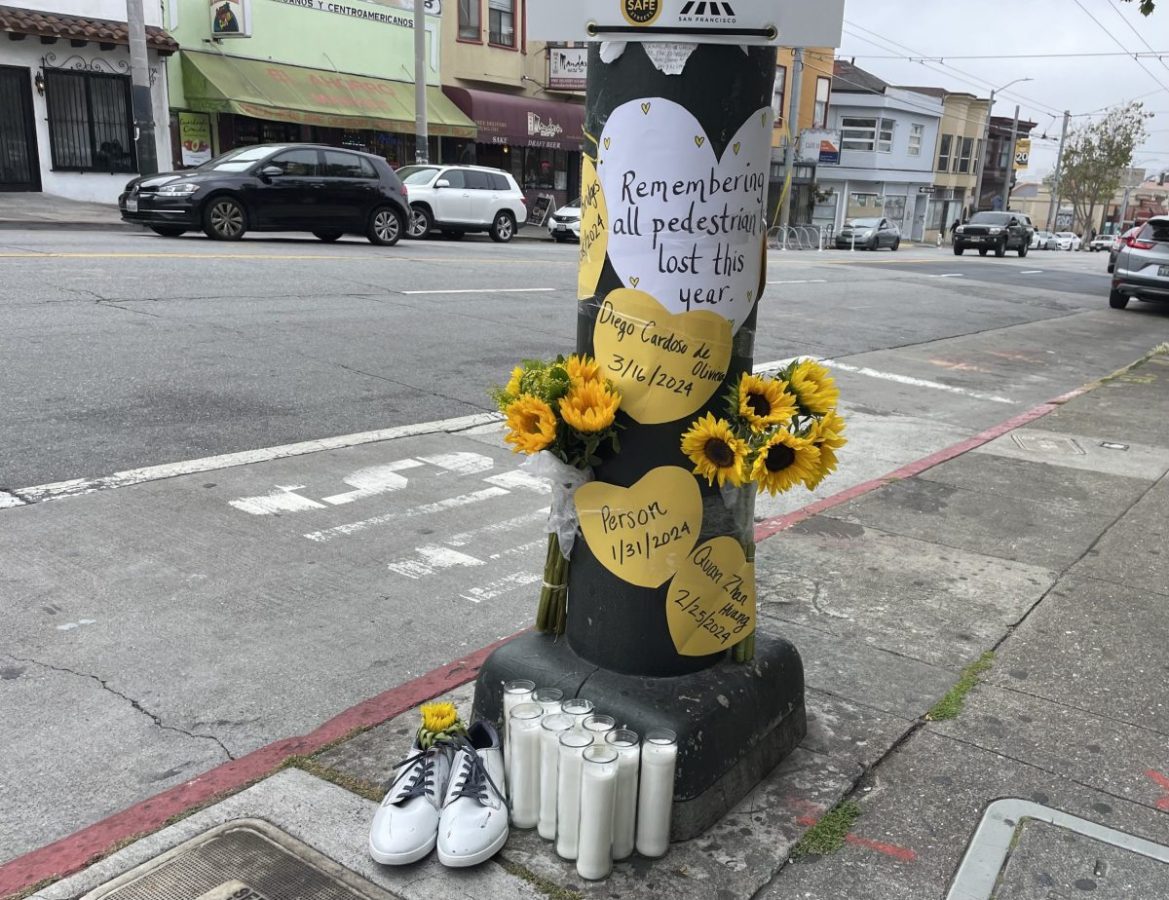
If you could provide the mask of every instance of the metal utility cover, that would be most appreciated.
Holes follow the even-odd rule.
[[[394,900],[393,896],[264,821],[246,818],[223,824],[165,853],[85,895],[81,900]]]
[[[1012,439],[1021,449],[1035,453],[1053,455],[1086,455],[1086,451],[1073,438],[1058,436],[1029,434],[1024,431],[1017,431],[1012,433]]]

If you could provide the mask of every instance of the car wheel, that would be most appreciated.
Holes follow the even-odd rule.
[[[1113,263],[1109,263],[1106,268],[1108,274],[1109,273],[1110,274],[1114,272],[1115,267]]]
[[[384,206],[375,209],[371,215],[367,235],[370,242],[382,246],[392,246],[398,243],[405,229],[405,224],[402,214],[392,207]]]
[[[878,238],[874,237],[868,245],[867,249],[871,251],[877,251],[879,248],[879,242]]]
[[[505,211],[501,211],[496,216],[489,232],[493,241],[506,243],[510,241],[514,235],[515,231],[515,221],[511,214]]]
[[[891,250],[895,252],[899,249],[900,241],[898,237],[891,246]]]
[[[150,230],[161,236],[168,237],[178,237],[186,233],[186,229],[174,226],[150,226]]]
[[[208,237],[217,240],[239,240],[247,230],[247,219],[245,210],[239,201],[229,196],[218,196],[211,199],[204,208],[203,219],[203,230]]]
[[[988,254],[989,248],[981,247],[978,251],[980,256],[984,257]]]
[[[464,236],[464,232],[455,230],[444,230],[442,233],[444,237],[449,240],[456,240],[454,241],[462,240]]]
[[[326,231],[314,231],[313,235],[323,242],[333,242],[337,240],[342,236],[342,232]]]
[[[954,255],[958,256],[962,256],[965,248],[959,245],[954,245],[953,250]]]
[[[413,239],[425,239],[429,234],[433,227],[433,215],[424,207],[416,206],[411,208],[411,215],[409,225],[408,236]]]
[[[1029,251],[1029,245],[1025,244],[1020,246],[1018,250],[1018,254],[1019,258],[1023,258],[1027,256]]]
[[[1109,296],[1109,304],[1112,309],[1125,309],[1130,301],[1128,296],[1115,289],[1112,289]]]
[[[995,256],[999,258],[1005,257],[1007,248],[1007,242],[1004,240],[994,247]]]
[[[554,234],[553,237],[554,241],[558,243],[564,243],[568,241],[568,237],[564,235],[558,234]]]

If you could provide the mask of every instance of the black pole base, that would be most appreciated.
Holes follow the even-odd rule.
[[[802,661],[794,645],[784,639],[758,635],[754,661],[742,665],[727,659],[710,668],[684,675],[657,678],[623,674],[601,669],[576,656],[565,639],[530,632],[495,650],[481,668],[476,684],[473,717],[502,723],[502,682],[528,678],[539,687],[560,687],[567,697],[581,696],[592,700],[597,710],[642,734],[654,727],[669,728],[678,734],[679,748],[671,836],[674,841],[696,838],[719,820],[802,741],[806,731]]]

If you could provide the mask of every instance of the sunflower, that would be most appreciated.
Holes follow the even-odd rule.
[[[564,365],[571,383],[574,388],[586,383],[603,381],[600,372],[600,367],[596,360],[587,356],[574,354],[569,356]]]
[[[504,389],[504,393],[513,398],[518,396],[521,392],[521,380],[525,370],[520,366],[516,366],[513,370],[509,379]]]
[[[612,426],[621,397],[601,381],[589,381],[575,385],[571,391],[559,401],[560,415],[568,426],[578,432],[586,434],[601,432]]]
[[[453,727],[458,721],[458,715],[455,705],[449,702],[438,702],[422,705],[420,710],[422,718],[422,727],[428,731],[435,733],[442,733]]]
[[[757,480],[759,493],[766,490],[773,495],[789,490],[793,487],[815,477],[821,451],[808,440],[781,429],[766,441],[760,449],[751,471],[752,480]]]
[[[839,400],[839,391],[827,368],[811,360],[805,360],[797,365],[790,375],[787,389],[793,394],[802,409],[811,415],[822,415],[834,407]]]
[[[747,422],[753,432],[759,433],[777,425],[787,425],[796,411],[795,398],[786,392],[786,383],[782,381],[767,379],[751,374],[744,374],[740,380],[738,390],[738,412],[740,417]]]
[[[743,484],[747,444],[735,436],[731,423],[721,419],[717,420],[708,412],[703,418],[696,420],[682,438],[682,450],[695,464],[694,473],[703,477],[711,484],[717,479],[721,487],[727,480],[737,487]]]
[[[534,396],[523,394],[510,403],[504,410],[509,431],[505,438],[505,442],[513,445],[513,452],[521,452],[533,454],[546,448],[556,440],[557,421],[554,412],[545,402]]]
[[[807,438],[819,451],[820,455],[813,477],[805,480],[805,486],[812,491],[830,474],[836,470],[838,464],[836,452],[848,442],[842,433],[845,426],[844,420],[833,410],[829,410],[822,418],[814,423]]]

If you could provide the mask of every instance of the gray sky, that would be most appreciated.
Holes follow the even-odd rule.
[[[988,96],[990,90],[1022,76],[1034,79],[996,95],[995,115],[1011,116],[1018,101],[1022,118],[1037,122],[1035,136],[1046,132],[1054,140],[1033,142],[1031,165],[1021,180],[1034,180],[1054,168],[1063,109],[1073,112],[1072,124],[1087,121],[1085,116],[1076,116],[1139,97],[1155,117],[1148,122],[1149,140],[1134,154],[1134,164],[1151,172],[1169,168],[1169,0],[1149,18],[1140,15],[1135,4],[1116,0],[985,0],[961,4],[948,0],[847,0],[844,33],[838,56],[856,59],[856,65],[893,84],[930,85]],[[1150,52],[1132,28],[1156,51],[1165,51],[1164,63],[1152,57],[1136,61],[1130,56],[1084,56],[1076,58],[1036,58],[1037,54]],[[1027,54],[1027,59],[961,59],[955,57]],[[943,58],[944,63],[909,61],[910,57]]]

